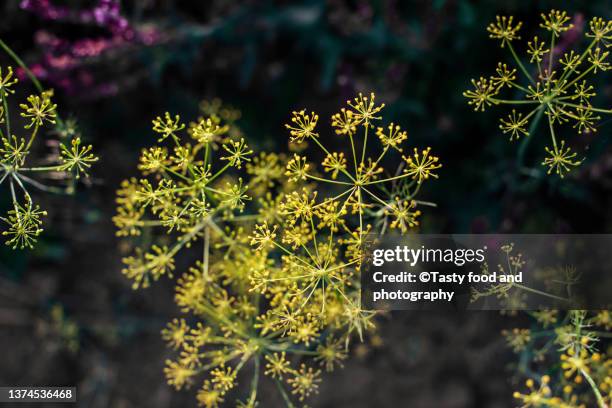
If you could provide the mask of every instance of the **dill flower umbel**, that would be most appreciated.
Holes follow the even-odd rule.
[[[43,231],[43,217],[48,214],[33,200],[32,191],[40,191],[46,193],[71,193],[74,189],[74,182],[84,175],[86,176],[92,164],[99,159],[93,154],[91,145],[83,145],[80,136],[71,123],[63,122],[57,113],[57,105],[52,102],[53,91],[44,91],[34,76],[30,76],[41,93],[27,97],[27,103],[20,104],[21,116],[27,122],[21,125],[21,133],[18,133],[16,124],[11,122],[9,109],[14,107],[11,98],[15,91],[14,87],[18,81],[13,75],[13,68],[0,69],[0,133],[0,185],[10,192],[11,207],[5,216],[0,216],[0,220],[5,226],[2,231],[6,244],[14,249],[34,248],[38,237]],[[42,160],[37,160],[32,153],[37,146],[36,142],[46,126],[54,126],[56,134],[60,135],[59,150],[54,156],[52,162],[41,165]],[[37,179],[39,174],[55,174],[66,182],[66,189],[47,185]]]
[[[321,118],[315,112],[294,111],[286,127],[290,144],[312,143],[320,148],[323,157],[318,164],[307,151],[291,156],[268,152],[255,155],[236,123],[241,114],[216,102],[201,104],[202,116],[188,128],[179,116],[167,113],[153,122],[159,145],[143,150],[138,167],[142,177],[123,181],[117,194],[117,213],[114,219],[119,236],[129,238],[132,253],[124,258],[124,275],[133,281],[133,288],[146,288],[151,282],[177,275],[174,300],[185,317],[174,319],[162,332],[162,337],[177,354],[175,358],[166,362],[165,373],[169,384],[178,390],[192,386],[202,377],[196,399],[201,406],[216,407],[227,402],[228,394],[243,380],[250,381],[249,393],[236,404],[253,407],[260,401],[259,385],[262,375],[275,383],[288,408],[294,406],[292,400],[302,401],[318,391],[323,366],[327,372],[342,366],[354,337],[363,338],[374,326],[374,312],[361,307],[359,281],[367,235],[395,228],[403,232],[416,227],[420,208],[431,204],[416,197],[425,182],[436,178],[440,163],[428,147],[404,158],[401,167],[389,169],[385,161],[393,156],[400,160],[407,133],[394,124],[387,128],[374,126],[380,120],[383,107],[372,95],[360,95],[331,118],[334,137],[349,139],[350,151],[331,151],[323,144],[318,127]],[[179,271],[175,257],[191,248],[199,258],[187,271]],[[368,142],[368,134],[377,135]]]
[[[475,111],[483,111],[491,106],[508,105],[512,107],[511,114],[501,118],[499,127],[504,134],[509,134],[510,141],[522,139],[523,146],[519,154],[519,166],[525,149],[543,118],[547,123],[544,127],[550,136],[550,146],[545,148],[548,156],[541,164],[547,168],[547,174],[555,173],[561,178],[584,161],[558,136],[567,123],[579,134],[596,133],[602,116],[612,114],[612,108],[594,106],[592,99],[598,94],[593,85],[589,84],[588,79],[611,69],[608,61],[612,22],[595,16],[590,22],[585,36],[589,41],[583,50],[568,50],[561,53],[556,47],[564,33],[573,28],[570,16],[564,11],[552,10],[548,13],[542,13],[540,27],[547,32],[549,40],[545,41],[536,35],[527,42],[528,63],[519,56],[514,45],[520,38],[521,22],[515,22],[512,16],[497,16],[496,21],[487,27],[490,37],[500,41],[502,48],[508,48],[513,59],[514,67],[509,67],[506,63],[498,62],[496,74],[486,78],[472,79],[473,88],[462,93]],[[501,96],[504,92],[518,96],[514,100]]]

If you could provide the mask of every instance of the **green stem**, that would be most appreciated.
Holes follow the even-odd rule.
[[[517,160],[517,165],[520,170],[523,166],[524,159],[527,149],[528,145],[533,137],[533,133],[540,121],[545,110],[543,104],[537,108],[537,113],[534,119],[529,128],[529,136],[525,137],[521,143],[518,151]]]
[[[361,159],[361,163],[363,163],[365,159],[365,155],[367,146],[368,135],[369,131],[369,123],[365,123],[364,142],[363,142]]]
[[[551,117],[549,115],[548,119],[552,142],[553,143],[554,151],[556,152],[558,151],[557,147],[557,143],[553,125]]]
[[[295,407],[292,403],[282,385],[278,379],[275,379],[275,383],[285,403],[288,408],[295,408]]]
[[[522,100],[505,100],[494,98],[489,97],[488,100],[494,103],[499,104],[511,104],[515,105],[532,104],[538,104],[542,103],[540,101]]]
[[[581,369],[581,373],[585,379],[586,379],[594,393],[596,397],[598,405],[599,408],[607,408],[607,406],[604,401],[602,396],[594,381],[590,376],[585,370]]]
[[[612,109],[604,109],[585,106],[571,103],[567,102],[559,102],[553,101],[554,103],[562,105],[566,105],[575,108],[579,108],[585,110],[589,110],[595,112],[601,113],[612,114]]]
[[[42,86],[36,77],[21,59],[1,38],[0,40],[0,47],[24,70],[26,74],[33,83],[39,92],[42,93],[44,90]]]
[[[333,180],[322,178],[314,176],[307,174],[306,176],[311,179],[323,182],[336,184],[353,186],[353,184],[351,183],[344,182]]]
[[[535,85],[535,81],[534,80],[518,57],[511,43],[509,42],[508,41],[508,45],[512,55],[516,62],[519,67],[523,73],[529,80],[533,85]]]

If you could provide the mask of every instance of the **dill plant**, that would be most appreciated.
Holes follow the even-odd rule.
[[[249,390],[236,404],[253,408],[261,398],[260,385],[264,379],[275,383],[286,406],[293,407],[318,391],[322,369],[329,371],[341,366],[348,356],[350,341],[374,329],[374,312],[361,308],[359,278],[366,236],[393,228],[405,233],[417,226],[421,207],[433,204],[416,199],[425,181],[435,178],[441,165],[430,149],[406,151],[401,148],[408,136],[398,125],[378,126],[384,105],[376,103],[375,95],[359,95],[331,119],[332,133],[352,147],[347,151],[330,151],[322,142],[318,129],[319,115],[303,110],[294,112],[286,126],[291,144],[300,152],[289,155],[265,152],[253,154],[236,123],[239,113],[216,102],[202,104],[202,116],[188,125],[169,113],[153,120],[153,130],[158,134],[158,144],[142,151],[139,167],[142,176],[124,181],[117,193],[118,209],[114,219],[119,236],[131,238],[131,254],[124,258],[124,274],[133,281],[133,288],[147,287],[153,281],[176,274],[175,301],[183,315],[171,321],[162,332],[163,339],[178,353],[174,359],[167,360],[164,371],[169,384],[178,390],[193,386],[198,379],[197,403],[207,408],[221,406],[243,377]],[[176,273],[175,257],[189,247],[198,258],[188,270]],[[324,158],[316,165],[303,148],[307,143],[319,149]],[[388,172],[389,164],[400,157],[403,164]]]
[[[594,311],[578,310],[569,311],[543,310],[529,312],[534,322],[531,328],[518,328],[504,333],[508,342],[520,357],[518,368],[519,373],[528,377],[523,388],[514,393],[514,398],[520,403],[522,408],[537,408],[541,407],[554,408],[584,408],[594,406],[601,408],[609,407],[612,402],[612,364],[606,344],[612,327],[612,315],[609,310]]]
[[[494,75],[471,80],[473,88],[462,93],[475,111],[483,111],[491,106],[505,105],[512,109],[506,116],[500,119],[499,127],[504,134],[508,134],[511,141],[523,139],[519,152],[519,163],[520,167],[528,143],[543,118],[546,123],[544,127],[550,136],[550,145],[545,148],[545,157],[541,164],[547,168],[547,174],[555,173],[561,178],[584,162],[559,134],[561,128],[571,126],[579,134],[595,133],[602,116],[612,114],[610,107],[593,107],[592,100],[598,91],[589,82],[590,78],[610,70],[609,49],[612,38],[612,21],[597,17],[592,18],[584,35],[589,43],[581,50],[579,44],[573,49],[557,52],[555,47],[564,33],[573,28],[567,12],[552,9],[548,14],[542,13],[540,26],[545,32],[543,37],[536,35],[526,43],[527,62],[520,56],[513,44],[522,37],[518,34],[523,25],[511,16],[497,16],[496,20],[487,27],[489,37],[499,41],[502,48],[508,49],[512,57],[513,63],[498,62]],[[516,96],[513,100],[502,96],[504,92]]]
[[[33,248],[43,230],[43,217],[47,214],[33,199],[31,189],[47,193],[73,193],[75,181],[88,172],[91,165],[99,159],[93,154],[91,145],[83,144],[73,121],[64,122],[58,117],[56,104],[52,102],[53,90],[43,90],[41,85],[19,58],[5,43],[0,40],[0,47],[12,57],[26,72],[40,93],[28,96],[25,102],[17,104],[12,100],[18,81],[11,66],[0,69],[0,184],[10,196],[11,206],[6,215],[0,217],[5,227],[2,231],[6,244],[14,249]],[[60,137],[57,151],[41,165],[41,159],[34,159],[32,154],[45,128],[50,128]],[[47,185],[39,179],[44,175],[65,181],[66,188]],[[20,124],[18,134],[16,124],[11,122],[10,109],[21,109],[20,115],[25,122]]]

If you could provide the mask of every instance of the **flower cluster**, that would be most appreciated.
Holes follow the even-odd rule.
[[[87,172],[93,163],[98,160],[91,151],[91,146],[82,144],[81,140],[72,123],[61,121],[56,112],[57,105],[52,102],[52,91],[46,91],[27,97],[26,103],[20,104],[21,116],[24,120],[22,136],[15,134],[16,126],[11,121],[9,110],[12,104],[10,98],[15,92],[14,88],[18,80],[14,77],[13,68],[0,69],[0,185],[4,185],[10,193],[12,205],[6,216],[0,218],[7,226],[2,232],[7,244],[14,249],[33,248],[42,230],[42,218],[47,214],[34,201],[28,189],[32,188],[45,192],[64,192],[59,188],[46,185],[34,178],[34,174],[51,174],[67,181],[66,192],[73,191],[74,181]],[[55,131],[62,136],[57,150],[43,166],[31,166],[32,159],[31,152],[36,146],[37,136],[46,126],[55,126]]]
[[[571,125],[579,135],[596,132],[603,115],[612,113],[612,109],[594,107],[592,101],[597,93],[595,87],[588,82],[591,77],[609,70],[608,51],[612,37],[612,21],[596,17],[589,22],[589,31],[584,35],[590,41],[583,50],[573,50],[561,49],[558,45],[563,34],[574,28],[566,11],[551,10],[548,14],[542,14],[541,28],[548,32],[549,41],[537,36],[527,41],[526,48],[528,62],[519,57],[513,45],[518,40],[522,23],[514,21],[512,17],[498,16],[496,22],[489,25],[487,30],[492,38],[500,41],[502,48],[508,48],[513,58],[514,66],[499,61],[494,75],[472,79],[473,88],[463,93],[474,110],[482,111],[494,105],[509,105],[512,109],[508,115],[500,119],[499,127],[504,134],[508,134],[511,141],[523,138],[526,145],[543,117],[548,121],[545,127],[550,134],[551,147],[545,147],[546,157],[541,164],[547,168],[547,174],[554,173],[562,177],[584,161],[558,136],[560,126]],[[517,95],[517,99],[503,99],[501,95],[504,91]]]
[[[607,310],[591,312],[577,310],[566,312],[549,310],[530,313],[536,324],[532,329],[517,329],[506,335],[515,352],[521,354],[521,360],[533,367],[526,382],[527,391],[516,391],[513,396],[521,403],[521,407],[581,408],[595,406],[601,408],[609,406],[612,401],[612,360],[607,356],[605,339],[610,333],[612,314]],[[540,377],[532,375],[540,370],[536,366],[545,371]],[[518,348],[518,338],[522,339]]]
[[[133,252],[124,258],[124,274],[132,280],[134,288],[147,287],[152,281],[177,274],[175,302],[185,316],[171,321],[161,335],[177,353],[176,359],[166,361],[165,373],[170,385],[178,389],[191,387],[202,375],[196,397],[202,407],[217,407],[228,401],[228,394],[245,377],[251,389],[237,406],[254,407],[261,398],[259,387],[261,376],[275,383],[287,407],[318,392],[322,370],[330,371],[343,365],[352,338],[361,337],[374,328],[374,312],[361,308],[359,284],[360,268],[368,235],[394,228],[404,232],[418,225],[419,207],[430,204],[415,198],[425,181],[436,178],[440,162],[428,149],[404,152],[402,145],[408,135],[396,125],[376,126],[383,108],[373,95],[356,98],[330,120],[336,136],[350,142],[350,151],[331,151],[323,145],[317,128],[320,118],[315,112],[295,111],[286,127],[292,145],[313,143],[321,149],[320,167],[303,154],[253,153],[236,124],[240,114],[215,102],[201,104],[202,116],[190,124],[169,113],[152,121],[158,144],[142,151],[139,167],[142,177],[124,181],[117,195],[118,210],[114,220],[120,237],[131,237]],[[186,271],[177,272],[176,254],[190,246],[199,259]],[[390,173],[383,163],[394,155],[404,163]]]

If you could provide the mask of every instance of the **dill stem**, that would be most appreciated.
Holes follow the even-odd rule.
[[[364,140],[362,148],[361,163],[363,163],[364,162],[367,145],[368,136],[369,130],[369,124],[367,121],[365,124]]]
[[[544,105],[541,105],[535,109],[534,112],[538,111],[537,112],[536,116],[531,124],[528,132],[529,136],[525,137],[521,143],[518,151],[517,162],[517,166],[522,169],[524,159],[529,143],[533,137],[533,133],[535,130],[544,113]]]
[[[553,101],[553,102],[558,104],[565,105],[576,108],[584,109],[585,110],[590,110],[594,112],[610,114],[612,114],[612,109],[604,109],[585,106],[567,102],[557,102]]]
[[[38,123],[37,123],[30,137],[27,145],[25,149],[26,151],[29,150],[34,140],[35,139],[39,129],[39,127]]]
[[[593,70],[595,66],[593,65],[592,65],[581,74],[575,78],[570,82],[563,87],[564,90],[568,89],[570,87],[575,83],[581,79],[591,71]]]
[[[354,184],[345,182],[335,180],[327,179],[314,176],[307,174],[305,176],[311,179],[323,182],[337,184],[344,185],[348,185],[352,186]]]
[[[499,104],[515,104],[519,105],[528,104],[540,104],[540,101],[522,100],[506,100],[489,97],[488,100],[494,103]]]
[[[580,369],[581,373],[585,378],[589,384],[595,395],[597,400],[598,406],[600,408],[607,408],[607,406],[604,401],[602,396],[594,381],[591,377],[584,369]]]
[[[277,387],[282,396],[287,408],[295,408],[295,407],[290,400],[289,397],[286,392],[279,380],[275,378],[274,380]]]
[[[550,76],[551,74],[553,57],[554,53],[555,39],[555,34],[554,30],[551,34],[551,39],[549,52],[548,71],[548,75]]]
[[[552,140],[555,153],[559,152],[558,151],[557,147],[557,143],[553,125],[551,117],[549,115],[548,119],[550,132],[551,134],[551,138]]]
[[[0,47],[24,70],[26,74],[33,83],[39,92],[43,93],[43,88],[42,86],[36,77],[32,72],[16,53],[0,38]]]
[[[531,83],[535,85],[535,82],[533,78],[526,69],[522,62],[521,61],[518,57],[511,43],[509,42],[508,41],[508,46],[513,57],[519,67],[523,73],[529,80]]]
[[[209,183],[213,181],[222,174],[225,170],[229,168],[231,164],[229,163],[228,163],[214,175],[208,180],[208,184]]]
[[[4,116],[7,134],[6,137],[10,139],[11,135],[10,122],[10,118],[7,100],[6,93],[3,89],[0,93],[1,98],[2,96],[2,101],[4,109]]]
[[[404,178],[409,176],[409,174],[401,174],[403,175],[395,176],[390,178],[372,181],[363,184],[366,185],[370,185],[387,182]]]
[[[355,172],[357,175],[358,169],[356,155],[355,147],[353,138],[352,134],[349,134],[349,136],[351,144],[353,159]]]

